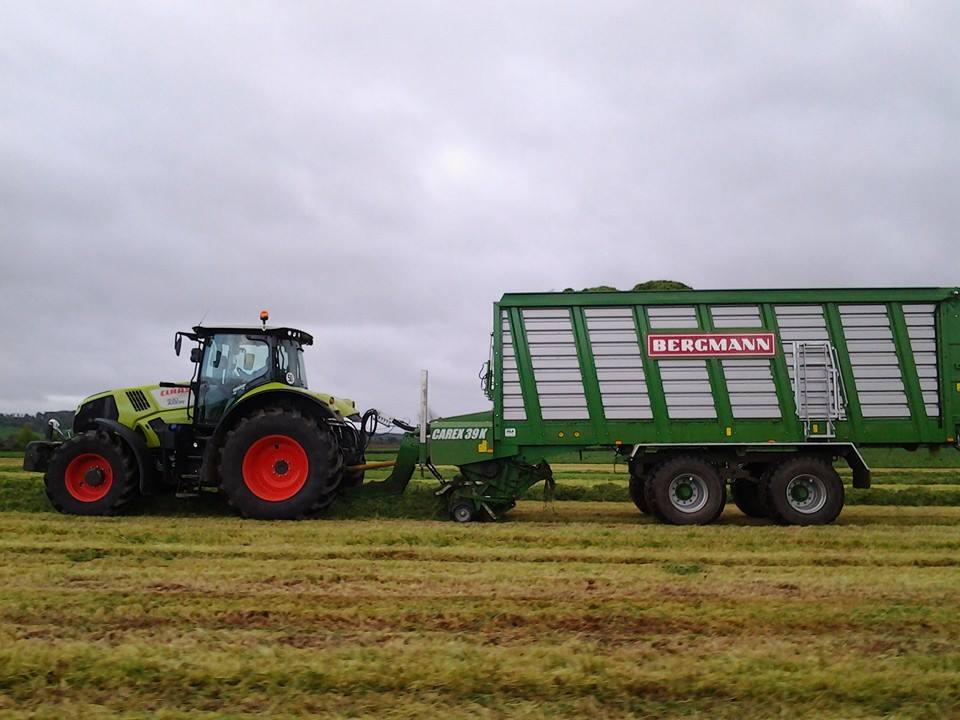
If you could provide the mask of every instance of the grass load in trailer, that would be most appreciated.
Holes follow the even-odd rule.
[[[219,491],[246,517],[307,518],[325,510],[339,494],[387,495],[404,492],[417,465],[433,470],[452,519],[498,518],[536,483],[553,483],[550,461],[575,450],[606,447],[628,460],[631,496],[640,511],[673,524],[706,524],[718,518],[729,495],[744,513],[788,524],[822,524],[832,522],[842,509],[845,489],[833,465],[842,458],[852,469],[854,487],[870,487],[870,473],[858,447],[940,448],[956,444],[960,418],[960,290],[953,288],[608,292],[507,294],[494,307],[491,356],[482,374],[484,391],[494,406],[486,411],[407,426],[372,409],[361,415],[352,401],[307,389],[302,353],[313,337],[293,328],[257,327],[200,327],[176,336],[177,353],[183,338],[194,341],[192,381],[120,389],[91,396],[79,405],[71,438],[30,444],[23,468],[45,472],[46,492],[57,509],[77,514],[107,514],[119,511],[138,495]],[[366,462],[365,451],[372,432],[384,421],[407,431],[387,480],[364,483],[364,471],[384,464]],[[436,466],[457,466],[455,477],[442,478]]]

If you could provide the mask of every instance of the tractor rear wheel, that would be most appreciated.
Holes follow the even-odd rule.
[[[364,480],[365,474],[364,470],[350,472],[345,465],[342,475],[341,487],[345,489],[353,489],[362,486]],[[365,454],[361,453],[351,464],[361,465],[366,462]]]
[[[296,519],[315,515],[325,509],[333,502],[341,479],[342,459],[335,435],[327,426],[295,410],[270,408],[256,411],[242,420],[228,433],[221,451],[220,473],[221,487],[230,502],[244,517],[264,519]]]
[[[87,515],[111,515],[119,512],[138,496],[139,487],[132,459],[117,439],[104,432],[88,431],[67,440],[54,455],[44,477],[46,493],[53,507],[63,513]]]
[[[767,503],[766,490],[766,478],[759,481],[739,478],[731,481],[731,492],[734,502],[743,514],[753,518],[768,518],[770,515]]]
[[[676,525],[707,524],[714,521],[722,511],[725,500],[725,487],[715,467],[703,459],[687,456],[681,456],[665,462],[656,469],[645,486],[645,497],[648,507],[659,520]]]

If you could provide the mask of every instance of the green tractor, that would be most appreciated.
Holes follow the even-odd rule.
[[[174,347],[179,356],[184,338],[196,343],[189,354],[195,369],[190,383],[162,383],[103,392],[83,400],[76,413],[71,438],[52,426],[49,440],[29,444],[24,457],[24,470],[44,472],[46,492],[53,506],[60,512],[89,515],[114,515],[139,496],[166,493],[192,497],[204,491],[222,492],[230,504],[246,518],[279,519],[311,517],[326,509],[340,492],[357,489],[363,482],[366,443],[383,419],[375,409],[359,415],[354,401],[308,390],[302,349],[314,341],[308,333],[288,327],[269,328],[263,311],[261,327],[194,327],[192,332],[177,332]],[[402,469],[409,481],[415,460],[407,457]],[[384,420],[408,431],[415,429],[397,420]]]

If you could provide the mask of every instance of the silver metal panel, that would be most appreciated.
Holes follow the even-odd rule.
[[[733,413],[734,419],[768,419],[781,417],[778,398],[772,372],[771,361],[766,359],[725,359],[721,362]]]
[[[634,321],[633,309],[629,307],[589,308],[584,310],[587,331],[594,358],[605,417],[609,419],[653,419],[643,366],[643,359]]]
[[[585,420],[590,419],[585,405],[583,406],[576,406],[549,408],[543,408],[541,412],[543,419],[549,420],[553,419],[562,420]]]
[[[549,347],[562,346],[566,346],[569,344],[571,337],[570,333],[564,328],[552,328],[548,330],[542,330],[531,332],[528,329],[527,336],[528,345],[532,347],[535,346],[545,345]]]
[[[903,392],[904,388],[904,384],[900,378],[886,378],[882,379],[864,379],[857,382],[858,389],[866,391],[879,392]]]
[[[881,405],[883,404],[862,406],[861,411],[864,417],[871,417],[875,418],[888,417],[904,417],[909,416],[909,408],[902,404],[898,403],[897,404]]]
[[[618,346],[623,343],[628,343],[633,345],[637,345],[637,336],[636,332],[633,328],[627,329],[620,328],[598,329],[594,328],[593,323],[588,320],[588,326],[591,343],[595,348],[599,345],[609,345]]]
[[[762,328],[763,325],[758,305],[740,305],[738,306],[711,306],[710,311],[714,327],[718,329],[737,328]]]
[[[549,319],[569,323],[570,319],[569,309],[565,308],[526,308],[521,311],[523,318],[525,329],[529,320]]]
[[[864,417],[910,417],[910,412],[886,306],[882,303],[841,305],[839,309],[860,405]],[[871,339],[850,339],[850,334],[858,336],[867,330],[871,331]]]
[[[595,366],[599,369],[632,368],[640,368],[642,371],[642,358],[631,356],[594,356]]]
[[[606,343],[593,345],[593,351],[595,356],[614,356],[639,357],[639,349],[635,338],[624,343]]]
[[[669,416],[673,419],[716,419],[716,410],[711,404],[710,406],[690,407],[668,407]]]
[[[902,307],[910,341],[914,361],[920,381],[925,410],[928,417],[940,417],[939,393],[939,384],[936,341],[936,304],[903,304]]]
[[[775,310],[779,321],[781,317],[796,315],[806,316],[817,315],[822,316],[822,305],[788,305],[776,306]]]
[[[775,312],[791,383],[795,384],[793,355],[794,349],[793,342],[818,342],[830,340],[827,329],[822,305],[780,305],[775,307]]]
[[[695,306],[656,306],[658,307],[647,307],[650,329],[697,329],[699,326]]]
[[[886,329],[882,328],[873,328],[867,327],[865,328],[850,328],[843,333],[849,345],[850,341],[858,340],[882,340],[889,336]]]
[[[605,418],[610,419],[652,419],[652,414],[648,405],[633,405],[635,406],[613,407],[604,410]]]
[[[896,349],[892,339],[879,340],[847,340],[847,348],[850,353],[858,353],[862,352],[869,353],[896,353]]]
[[[579,371],[579,362],[577,356],[567,356],[565,357],[536,357],[532,358],[532,363],[536,376],[540,370],[549,369],[573,369]]]
[[[504,420],[522,421],[526,420],[526,416],[521,393],[520,379],[516,361],[513,339],[510,330],[509,315],[507,311],[501,311],[502,354],[503,374],[503,389]]]
[[[663,359],[658,361],[669,418],[676,419],[715,419],[717,415],[706,363],[704,359]]]
[[[536,383],[537,390],[540,395],[581,395],[583,392],[582,382],[578,380],[574,382],[566,382],[552,379],[547,381],[541,380]]]
[[[608,378],[599,382],[601,392],[612,396],[626,393],[631,394],[637,393],[644,394],[647,392],[647,387],[645,382],[641,380],[629,379],[614,379]]]
[[[584,419],[588,417],[581,370],[574,337],[570,311],[566,308],[538,308],[521,310],[527,343],[530,354],[541,411],[544,419]],[[563,375],[556,371],[564,371]]]

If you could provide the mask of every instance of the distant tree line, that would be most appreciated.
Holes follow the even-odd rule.
[[[664,290],[693,290],[690,286],[678,281],[668,280],[652,280],[638,283],[629,290],[633,292]],[[602,285],[602,286],[584,288],[579,292],[619,292],[618,288],[615,287]],[[563,292],[578,292],[572,288],[566,288]]]
[[[74,413],[70,411],[54,411],[52,412],[40,412],[33,415],[25,414],[8,414],[0,413],[0,450],[21,450],[31,441],[46,438],[49,420],[56,419],[64,430],[72,427]]]

